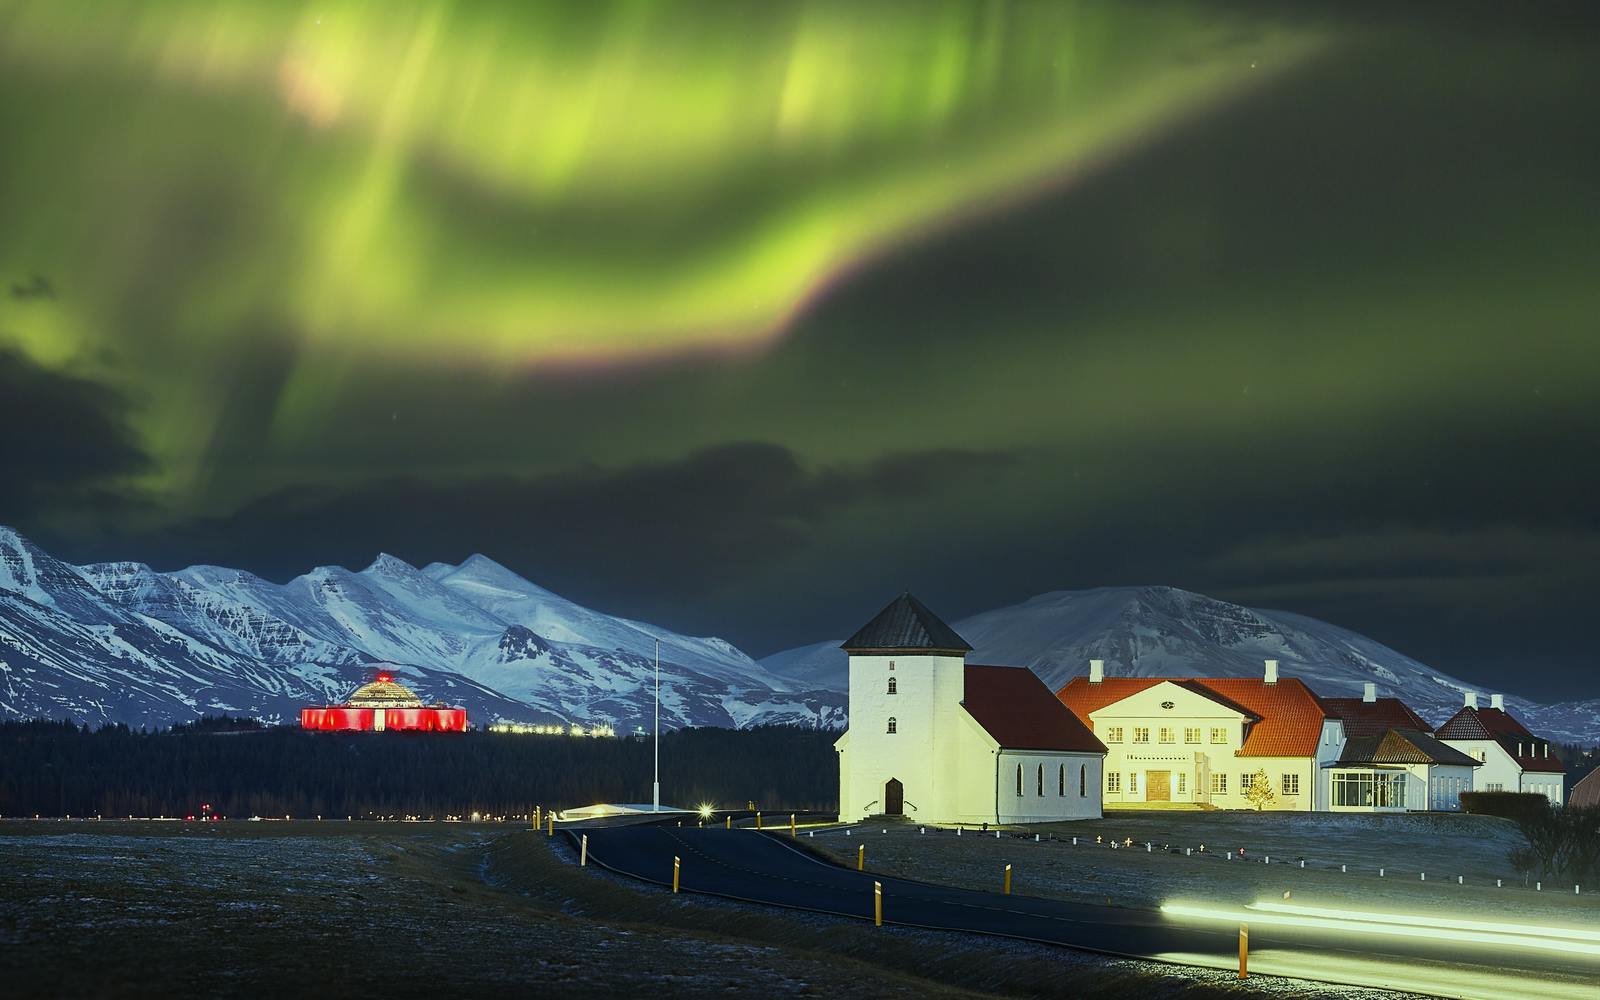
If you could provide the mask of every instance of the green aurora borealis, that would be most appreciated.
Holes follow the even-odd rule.
[[[281,578],[323,561],[361,566],[380,548],[419,562],[485,551],[551,588],[605,608],[728,636],[756,653],[834,633],[902,586],[956,616],[1049,589],[1154,581],[1318,615],[1360,629],[1461,677],[1489,676],[1532,655],[1574,664],[1526,693],[1555,696],[1596,659],[1566,623],[1600,579],[1593,448],[1600,443],[1600,131],[1588,110],[1600,88],[1595,22],[1556,5],[1531,24],[1488,6],[1369,13],[1248,3],[97,3],[0,1],[0,386],[9,387],[0,516],[70,557],[238,564]]]

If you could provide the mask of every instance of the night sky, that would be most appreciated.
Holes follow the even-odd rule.
[[[1352,12],[1337,5],[1042,3],[101,3],[0,1],[0,517],[66,559],[233,564],[281,581],[323,562],[363,568],[380,549],[419,564],[484,552],[554,591],[603,609],[729,638],[754,655],[847,632],[905,587],[951,619],[1050,590],[1152,582],[1323,618],[1364,632],[1456,676],[1546,699],[1600,696],[1594,626],[1600,552],[1600,20],[1579,6],[1431,4]]]

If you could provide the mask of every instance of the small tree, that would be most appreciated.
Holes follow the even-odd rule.
[[[1263,768],[1249,778],[1243,793],[1246,800],[1254,806],[1259,811],[1274,801],[1276,797],[1269,778]]]

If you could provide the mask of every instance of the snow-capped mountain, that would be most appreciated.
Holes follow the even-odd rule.
[[[0,526],[0,714],[159,725],[221,710],[290,721],[302,705],[340,701],[383,662],[426,697],[464,705],[474,720],[605,722],[628,729],[651,718],[656,637],[660,637],[663,724],[736,726],[772,722],[830,726],[842,724],[844,697],[836,692],[809,689],[776,676],[722,639],[689,637],[582,607],[533,584],[480,554],[455,567],[438,563],[421,570],[385,554],[361,572],[322,566],[281,586],[243,571],[203,565],[165,574],[133,561],[70,567],[13,531]]]
[[[1288,612],[1251,609],[1170,587],[1116,587],[1042,594],[1016,605],[984,612],[951,624],[974,648],[968,662],[1029,666],[1054,690],[1087,669],[1090,658],[1104,659],[1110,676],[1260,676],[1264,659],[1279,659],[1283,675],[1299,677],[1322,696],[1359,696],[1366,682],[1375,682],[1381,694],[1399,697],[1438,725],[1462,706],[1464,691],[1484,689],[1449,676],[1362,635],[1319,620]],[[1507,693],[1507,706],[1538,734],[1560,740],[1600,740],[1600,700],[1544,705]],[[844,690],[847,683],[847,657],[832,640],[765,656],[762,665],[799,685]]]

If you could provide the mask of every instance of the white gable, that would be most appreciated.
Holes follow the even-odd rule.
[[[1246,718],[1244,714],[1211,698],[1169,681],[1165,681],[1112,703],[1090,713],[1090,719],[1097,723],[1096,732],[1101,731],[1098,724],[1119,719],[1137,719],[1144,720],[1166,718],[1192,720],[1240,721]]]

